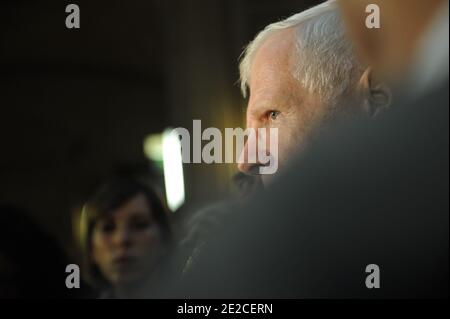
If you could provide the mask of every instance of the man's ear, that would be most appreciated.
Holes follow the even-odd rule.
[[[388,108],[389,108],[392,102],[392,92],[388,86],[382,82],[377,79],[374,73],[369,66],[363,73],[359,82],[359,88],[361,92],[363,101],[362,102],[363,108],[367,113],[371,117],[375,116],[379,113]]]

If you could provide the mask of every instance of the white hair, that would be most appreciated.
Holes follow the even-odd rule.
[[[343,94],[353,81],[355,72],[359,67],[351,42],[347,39],[342,19],[335,0],[330,0],[279,22],[267,26],[247,47],[243,53],[240,65],[240,79],[242,93],[246,98],[252,64],[257,51],[270,36],[277,32],[291,28],[296,28],[296,52],[298,56],[293,74],[296,79],[310,92],[317,93],[326,101]]]

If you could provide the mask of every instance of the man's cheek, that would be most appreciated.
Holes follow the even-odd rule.
[[[272,175],[261,175],[261,179],[262,183],[265,187],[269,186],[274,176]]]
[[[289,152],[289,146],[291,143],[291,136],[289,135],[284,134],[280,131],[278,138],[278,160],[279,166],[283,166],[284,162],[286,159],[287,155]]]

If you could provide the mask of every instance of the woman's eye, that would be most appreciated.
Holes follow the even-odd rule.
[[[276,120],[278,117],[280,113],[279,111],[270,111],[268,114],[270,119],[272,120]]]

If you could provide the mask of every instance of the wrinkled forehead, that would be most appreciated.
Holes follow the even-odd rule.
[[[292,92],[292,86],[299,85],[294,76],[295,65],[298,61],[296,60],[297,56],[296,51],[296,29],[292,28],[278,31],[272,34],[261,44],[256,53],[251,67],[250,78],[250,98],[267,98],[277,93],[284,95],[289,92]]]

